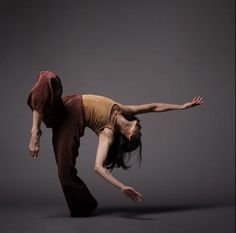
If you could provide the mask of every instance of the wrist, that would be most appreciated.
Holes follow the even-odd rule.
[[[179,110],[183,109],[183,107],[182,109],[183,105],[175,104],[171,104],[170,106],[170,110]]]
[[[40,128],[35,128],[37,129],[33,128],[31,130],[31,134],[34,135],[41,136],[42,132]]]
[[[122,184],[120,187],[120,191],[123,192],[123,191],[126,186]]]

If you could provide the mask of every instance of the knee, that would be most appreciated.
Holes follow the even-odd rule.
[[[72,176],[71,178],[69,171],[68,173],[67,168],[66,170],[62,168],[58,168],[58,177],[62,185],[67,185],[71,184],[72,180]]]
[[[40,74],[41,75],[48,78],[53,78],[57,77],[56,73],[51,71],[41,71]]]

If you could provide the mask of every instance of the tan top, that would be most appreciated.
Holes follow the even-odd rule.
[[[98,135],[99,132],[105,128],[109,128],[114,131],[115,131],[115,120],[111,118],[111,112],[112,108],[115,104],[119,105],[118,103],[111,99],[103,96],[93,95],[82,95],[83,105],[84,103],[86,127],[87,126],[93,130]]]

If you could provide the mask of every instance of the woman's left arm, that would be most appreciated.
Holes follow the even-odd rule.
[[[119,189],[124,194],[136,202],[140,202],[142,199],[142,195],[131,187],[127,186],[122,183],[117,179],[105,168],[104,163],[106,159],[108,154],[109,148],[113,140],[113,131],[107,128],[105,128],[101,134],[99,136],[99,141],[96,158],[95,165],[95,170],[100,176]]]
[[[160,103],[153,103],[138,105],[132,105],[134,106],[128,105],[120,105],[120,108],[123,113],[129,115],[133,115],[145,113],[154,112],[161,112],[175,110],[182,110],[186,109],[203,104],[204,103],[203,98],[204,97],[199,96],[198,97],[194,97],[192,101],[191,102],[187,102],[183,104],[179,105],[178,104]]]
[[[104,164],[108,154],[109,148],[112,143],[113,139],[113,132],[111,129],[105,128],[102,133],[100,133],[99,137],[99,141],[96,155],[95,166],[95,171],[103,178],[109,182],[116,187],[120,189],[122,189],[125,185],[118,180],[114,177],[111,174],[105,167]]]

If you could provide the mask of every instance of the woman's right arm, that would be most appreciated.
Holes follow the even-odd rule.
[[[38,155],[40,147],[40,138],[42,134],[42,132],[40,128],[41,127],[41,123],[43,114],[35,110],[33,110],[33,121],[31,131],[31,137],[29,145],[30,155],[31,153],[32,158],[36,159]]]

